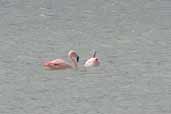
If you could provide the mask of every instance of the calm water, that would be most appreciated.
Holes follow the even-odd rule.
[[[171,114],[171,0],[0,0],[0,114]],[[68,61],[67,52],[71,49],[76,49],[81,57],[80,70],[53,71],[47,71],[42,68],[41,62],[45,60],[49,60],[57,58],[64,58]],[[99,58],[101,59],[102,63],[100,67],[88,69],[81,67],[89,55],[92,49],[95,49]]]

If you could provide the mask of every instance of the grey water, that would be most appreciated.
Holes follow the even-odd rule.
[[[0,114],[171,114],[171,0],[0,0]],[[80,69],[76,70],[49,71],[42,68],[42,62],[48,60],[52,60],[56,58],[63,58],[68,61],[67,53],[71,49],[76,50],[81,58],[79,65]],[[92,50],[96,50],[98,56],[102,64],[98,67],[85,69],[83,65],[87,58],[89,57]]]

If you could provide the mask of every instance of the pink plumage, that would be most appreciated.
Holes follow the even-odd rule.
[[[76,52],[77,51],[72,50],[70,51],[69,51],[68,55],[72,62],[72,64],[70,64],[66,62],[62,59],[57,59],[50,61],[44,63],[43,65],[46,69],[53,70],[67,69],[70,68],[77,68],[78,65],[77,64],[78,60],[79,62],[79,57]]]
[[[99,66],[100,65],[100,61],[99,60],[96,56],[96,51],[94,51],[93,56],[86,61],[84,65],[86,67]]]

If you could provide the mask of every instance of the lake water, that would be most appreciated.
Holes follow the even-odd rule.
[[[0,0],[0,114],[171,114],[171,0]],[[68,61],[67,53],[71,49],[75,49],[80,56],[80,69],[76,70],[50,71],[44,70],[41,65],[42,61],[58,58],[63,58]],[[97,51],[97,55],[101,61],[100,67],[85,69],[83,65],[93,49]]]

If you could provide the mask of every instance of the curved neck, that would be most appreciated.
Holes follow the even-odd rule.
[[[74,68],[77,68],[78,66],[75,58],[71,57],[70,58],[73,64]]]
[[[94,51],[93,56],[95,59],[96,55],[96,51]]]

